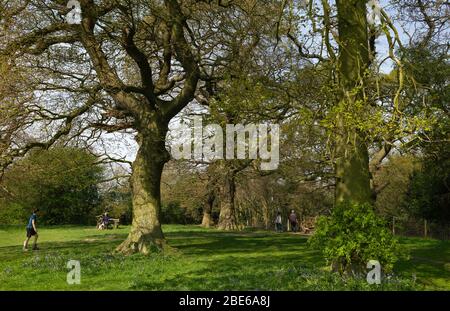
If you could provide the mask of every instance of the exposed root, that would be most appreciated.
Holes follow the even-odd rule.
[[[164,237],[156,238],[150,234],[134,233],[130,233],[126,240],[119,245],[116,249],[116,252],[128,255],[139,253],[146,255],[152,253],[158,253],[164,251],[168,246]]]

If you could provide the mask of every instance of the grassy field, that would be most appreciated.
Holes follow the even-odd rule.
[[[343,278],[326,271],[324,261],[318,253],[308,248],[306,237],[285,233],[279,234],[261,231],[243,232],[223,232],[212,229],[204,229],[197,226],[165,225],[164,229],[169,245],[175,249],[167,254],[153,254],[149,256],[136,255],[125,257],[111,252],[126,236],[129,228],[125,227],[115,230],[99,231],[92,227],[78,227],[74,226],[39,228],[41,250],[24,252],[21,248],[25,230],[21,227],[0,227],[0,290],[7,290],[424,290],[450,290],[450,241],[427,240],[412,238],[402,238],[401,243],[410,251],[411,259],[397,263],[394,277],[383,279],[382,285],[369,285],[363,279]],[[81,262],[81,285],[68,285],[66,281],[67,263],[71,258]]]

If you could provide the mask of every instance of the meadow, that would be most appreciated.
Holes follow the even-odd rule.
[[[0,290],[450,290],[450,242],[430,239],[410,238],[400,238],[401,243],[410,255],[410,259],[397,262],[393,275],[383,276],[382,285],[369,285],[364,278],[344,277],[329,272],[321,254],[307,246],[307,237],[297,234],[260,231],[226,232],[194,226],[167,225],[163,227],[171,251],[146,256],[138,254],[126,257],[112,251],[126,237],[129,227],[122,227],[118,229],[99,231],[92,227],[72,226],[40,227],[39,250],[24,252],[21,245],[26,234],[22,226],[0,226]],[[81,271],[81,284],[69,285],[66,280],[68,270],[67,263],[71,259],[80,261]]]

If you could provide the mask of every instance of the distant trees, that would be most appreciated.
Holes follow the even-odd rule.
[[[107,189],[102,189],[101,194],[101,208],[101,212],[107,211],[111,217],[118,218],[120,219],[120,224],[127,225],[131,224],[132,218],[132,209],[131,190],[128,184],[122,185],[114,184],[113,186]]]
[[[388,221],[392,222],[392,217],[395,217],[397,222],[397,226],[404,220],[408,218],[408,212],[406,208],[409,204],[407,196],[407,193],[411,183],[411,179],[414,173],[421,170],[421,163],[420,159],[411,155],[402,156],[398,155],[389,158],[389,161],[379,168],[374,177],[375,182],[379,185],[380,189],[376,199],[375,206],[377,213],[383,217]]]
[[[41,212],[40,223],[52,225],[59,224],[84,224],[95,223],[95,215],[99,211],[101,200],[99,188],[99,183],[103,177],[103,167],[96,164],[98,158],[81,149],[64,147],[57,147],[47,150],[38,150],[31,152],[28,156],[17,162],[6,171],[3,180],[0,201],[0,223],[24,223],[33,209],[39,208]]]
[[[410,214],[416,217],[425,219],[429,221],[443,225],[450,226],[450,149],[448,144],[439,149],[426,155],[422,160],[422,168],[414,172],[411,178],[411,182],[407,190],[404,206]]]
[[[450,70],[450,64],[448,60],[449,44],[440,40],[441,29],[448,19],[440,8],[443,4],[438,1],[412,1],[405,3],[401,3],[412,19],[424,21],[428,26],[422,30],[419,39],[411,40],[410,45],[400,50],[405,60],[405,70],[411,78],[408,82],[405,89],[407,96],[411,103],[408,113],[417,115],[419,119],[426,116],[434,121],[417,133],[416,137],[403,146],[405,152],[416,154],[416,160],[419,165],[413,172],[410,179],[402,206],[412,218],[428,221],[428,230],[434,224],[438,225],[435,231],[442,231],[442,237],[449,237],[450,211],[450,139],[450,116],[449,112],[450,90],[449,80]]]
[[[203,198],[207,176],[204,175],[202,170],[198,170],[184,161],[172,161],[167,164],[162,177],[161,191],[162,209],[163,213],[162,218],[162,223],[196,224],[201,223]]]

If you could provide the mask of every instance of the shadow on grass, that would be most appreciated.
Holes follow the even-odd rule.
[[[427,240],[415,238],[402,238],[401,241],[409,250],[410,258],[409,260],[401,260],[396,264],[395,269],[398,272],[407,275],[414,275],[418,278],[420,282],[432,287],[445,287],[450,290],[450,241],[434,240],[431,239]]]
[[[318,253],[307,248],[305,238],[279,235],[280,236],[258,234],[257,236],[252,234],[230,233],[211,234],[205,233],[191,233],[190,238],[186,240],[185,237],[168,236],[170,244],[180,250],[185,256],[185,260],[195,261],[195,265],[187,264],[183,269],[171,275],[167,275],[162,279],[155,279],[148,275],[143,275],[141,279],[137,280],[131,285],[129,289],[148,290],[266,290],[274,290],[286,288],[286,284],[292,281],[291,272],[298,268],[305,267],[309,270],[317,266],[323,266],[324,262]]]
[[[63,254],[77,254],[98,253],[105,253],[110,252],[126,238],[127,234],[110,234],[106,235],[97,235],[87,236],[81,240],[61,241],[52,241],[38,242],[39,250],[32,250],[32,240],[30,240],[29,251],[23,251],[21,245],[0,247],[0,261],[6,261],[15,260],[19,258],[27,258],[36,255],[43,255],[56,252]]]
[[[202,232],[193,231],[180,233],[175,232],[166,234],[170,244],[181,251],[187,260],[195,261],[195,265],[186,265],[184,269],[160,279],[155,279],[150,276],[143,275],[141,279],[137,280],[131,285],[129,289],[148,290],[160,290],[164,289],[185,290],[246,290],[277,289],[284,288],[289,279],[289,271],[301,267],[308,267],[323,266],[324,262],[318,253],[307,248],[305,237],[283,234],[228,232]]]
[[[285,252],[304,251],[308,248],[306,244],[307,240],[305,237],[286,234],[242,233],[238,232],[194,232],[172,233],[166,235],[170,245],[180,250],[187,255],[200,255],[241,254],[247,254],[256,253],[260,254],[274,252]]]
[[[324,286],[335,286],[334,275],[319,272],[325,263],[321,255],[307,246],[307,237],[285,233],[255,232],[225,232],[213,230],[188,230],[184,228],[178,232],[174,230],[166,233],[169,245],[179,250],[180,256],[167,256],[163,258],[156,255],[147,257],[138,255],[110,259],[112,251],[127,237],[127,232],[111,232],[85,235],[78,240],[59,242],[44,242],[40,244],[41,250],[34,252],[23,252],[20,246],[10,246],[0,247],[0,263],[21,265],[21,261],[46,271],[53,267],[42,262],[44,257],[54,258],[55,264],[63,273],[66,258],[80,258],[87,263],[94,287],[106,284],[105,278],[120,284],[120,289],[155,290],[235,290],[320,289]],[[425,283],[435,287],[434,279],[439,279],[437,287],[446,289],[445,279],[449,280],[448,262],[449,242],[404,239],[400,241],[410,249],[411,261],[400,261],[396,266],[396,271],[411,276],[414,272],[421,281],[426,279]],[[42,258],[36,264],[32,259],[38,256]]]

